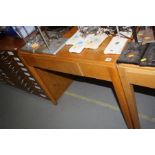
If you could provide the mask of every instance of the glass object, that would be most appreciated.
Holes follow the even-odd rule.
[[[34,35],[30,36],[27,42],[22,48],[22,50],[29,52],[36,53],[42,53],[55,54],[66,44],[64,43],[68,40],[65,38],[64,39],[61,33],[62,31],[61,32],[59,31],[51,30],[53,31],[42,31],[40,35],[40,33],[38,33]]]

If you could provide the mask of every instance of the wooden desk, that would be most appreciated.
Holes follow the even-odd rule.
[[[134,92],[133,85],[137,85],[151,88],[155,88],[155,68],[153,67],[141,67],[137,65],[125,64],[119,64],[118,67],[119,72],[122,83],[124,90],[128,103],[129,107],[133,122],[135,128],[140,128],[140,124],[137,110],[135,97]]]
[[[66,46],[55,55],[43,54],[37,54],[29,53],[22,51],[20,51],[20,56],[24,63],[27,67],[31,73],[38,81],[40,85],[44,90],[49,98],[51,99],[54,104],[56,104],[58,99],[72,81],[72,79],[70,79],[62,75],[56,74],[52,72],[48,72],[47,70],[59,72],[85,77],[89,77],[102,80],[111,81],[113,84],[119,103],[121,110],[128,128],[134,128],[129,109],[127,103],[122,85],[119,76],[116,64],[116,61],[118,57],[118,55],[104,55],[103,50],[107,45],[110,41],[111,39],[110,37],[105,40],[97,50],[88,49],[84,49],[83,53],[77,54],[68,52],[71,46]],[[66,37],[70,37],[77,30],[73,29],[71,31]],[[105,58],[112,58],[112,62],[105,62]]]

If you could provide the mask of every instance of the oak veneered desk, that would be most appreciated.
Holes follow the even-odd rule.
[[[128,128],[136,128],[133,124],[132,118],[129,110],[124,91],[121,83],[116,64],[116,60],[118,59],[119,55],[108,55],[103,53],[103,51],[112,38],[109,37],[101,44],[99,48],[95,50],[91,49],[84,49],[82,53],[78,54],[73,53],[69,53],[69,48],[72,47],[67,45],[56,54],[57,55],[43,54],[29,53],[24,51],[20,51],[20,56],[24,63],[27,67],[31,73],[39,83],[53,103],[56,104],[58,99],[72,82],[72,79],[65,76],[58,74],[53,73],[48,71],[54,71],[60,73],[64,73],[70,75],[75,75],[85,77],[89,77],[101,80],[104,80],[112,82],[118,99],[121,110]],[[75,33],[75,29],[72,29],[68,35],[65,36],[69,37]],[[107,62],[104,60],[107,58],[111,58],[111,61]]]

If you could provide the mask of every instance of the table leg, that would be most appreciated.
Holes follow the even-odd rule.
[[[112,80],[113,85],[116,93],[119,104],[121,110],[126,123],[128,128],[133,129],[131,128],[135,128],[135,125],[134,127],[130,111],[127,100],[126,99],[123,87],[122,86],[121,79],[120,81],[119,75],[117,69],[118,68],[112,67],[114,68],[110,68],[109,70]]]
[[[135,128],[140,128],[140,123],[139,119],[138,114],[136,103],[136,99],[135,98],[133,86],[128,80],[128,78],[126,74],[126,68],[125,70],[122,66],[121,68],[118,64],[118,69],[120,77],[124,91],[127,101],[130,112],[132,119],[134,127]]]

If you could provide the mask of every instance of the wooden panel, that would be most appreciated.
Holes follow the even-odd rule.
[[[54,103],[57,103],[58,98],[61,96],[71,83],[73,80],[70,78],[68,78],[64,76],[52,73],[53,72],[49,72],[36,68],[35,69],[38,75],[42,80],[44,84],[45,84],[47,89],[48,89],[48,93],[52,94],[49,96],[52,96]]]
[[[40,54],[39,55],[27,54],[28,53],[24,54],[25,53],[21,54],[22,56],[28,64],[28,65],[44,69],[50,70],[57,71],[61,72],[66,73],[77,75],[82,75],[82,74],[78,66],[79,65],[74,62],[69,61],[64,59],[56,59],[55,57],[47,55],[48,56]]]
[[[49,60],[37,59],[36,63],[35,64],[36,68],[37,67],[43,68],[51,70],[58,71],[71,74],[77,75],[81,75],[81,73],[78,67],[78,65],[72,62],[65,61],[55,60]]]
[[[111,80],[107,67],[105,67],[101,65],[92,64],[80,63],[79,65],[84,76],[88,77],[97,78],[95,79],[100,79],[104,80],[111,81]]]

